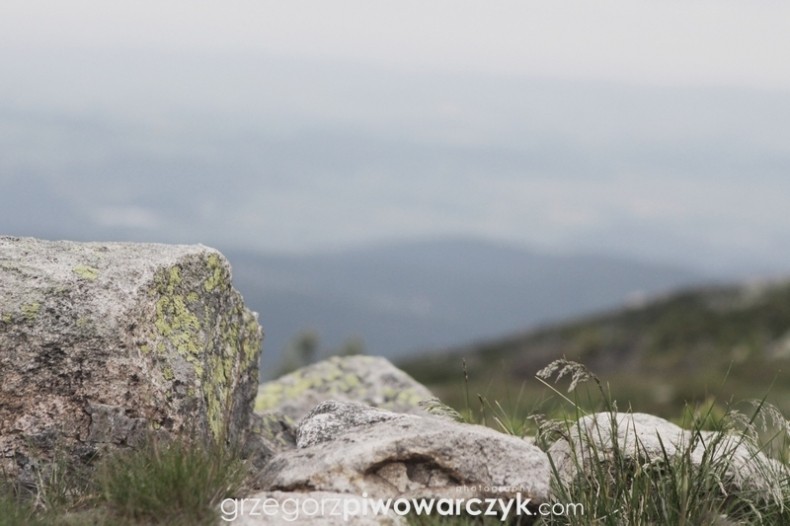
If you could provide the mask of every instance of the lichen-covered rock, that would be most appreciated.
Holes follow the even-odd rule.
[[[330,401],[321,404],[302,420],[298,428],[297,441],[298,449],[277,454],[261,474],[258,483],[261,488],[284,491],[312,490],[367,495],[374,498],[447,498],[460,499],[493,497],[512,498],[519,494],[537,504],[549,499],[550,465],[546,454],[533,445],[519,438],[502,434],[486,427],[459,423],[429,416],[399,414],[354,403]]]
[[[426,414],[419,404],[423,401],[434,397],[428,389],[394,366],[386,358],[362,356],[335,357],[304,367],[273,381],[262,384],[259,388],[255,406],[256,412],[263,413],[274,411],[296,422],[321,402],[332,400],[358,402],[400,413]]]
[[[147,244],[50,242],[27,238],[0,237],[0,470],[27,484],[34,482],[37,464],[47,465],[55,456],[83,462],[103,449],[134,445],[151,430],[167,436],[196,435],[219,441],[236,441],[244,437],[257,388],[258,364],[262,333],[255,314],[247,310],[239,293],[232,288],[229,264],[218,251],[202,246],[180,246]]]
[[[253,428],[267,448],[276,453],[295,448],[296,423],[320,403],[329,400],[358,402],[400,413],[429,415],[424,403],[435,400],[433,394],[425,387],[397,368],[384,358],[365,356],[335,357],[301,368],[278,379],[262,384],[259,388],[256,402]]]
[[[223,524],[230,524],[236,526],[310,526],[318,524],[322,526],[407,526],[408,522],[405,518],[394,513],[391,509],[381,513],[376,513],[367,498],[355,495],[315,491],[305,492],[283,492],[275,491],[259,493],[242,499],[226,499],[220,506],[220,514]]]
[[[779,492],[779,488],[771,487],[772,481],[781,480],[789,474],[782,464],[767,457],[741,435],[731,435],[705,431],[697,432],[684,429],[662,418],[642,413],[618,413],[602,412],[585,416],[569,426],[568,437],[557,441],[548,450],[562,482],[568,485],[579,475],[580,469],[588,472],[597,469],[597,464],[611,462],[615,455],[644,468],[653,464],[662,464],[665,460],[676,461],[682,456],[697,468],[705,462],[721,475],[721,482],[728,490],[743,491],[757,491],[764,494]]]

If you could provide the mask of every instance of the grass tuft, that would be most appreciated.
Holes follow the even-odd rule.
[[[224,448],[189,440],[162,442],[150,439],[139,449],[113,453],[98,461],[95,469],[76,472],[66,467],[68,463],[57,461],[39,479],[36,494],[24,494],[9,483],[0,483],[0,526],[129,526],[152,525],[191,526],[214,525],[219,523],[218,505],[224,497],[237,497],[244,480],[246,468],[235,448]]]
[[[778,460],[787,452],[787,421],[778,410],[762,402],[753,403],[753,413],[744,413],[732,409],[722,415],[716,414],[716,404],[706,403],[702,408],[689,408],[685,413],[691,420],[687,440],[669,445],[659,436],[660,451],[649,452],[617,416],[616,404],[601,383],[596,381],[595,385],[603,413],[609,413],[608,422],[586,429],[581,428],[579,403],[568,398],[578,416],[557,421],[541,421],[539,428],[544,437],[536,442],[544,447],[563,437],[569,447],[574,476],[569,479],[549,451],[553,474],[552,486],[556,502],[582,503],[586,512],[583,516],[553,517],[537,524],[580,526],[614,526],[668,524],[681,526],[780,525],[790,524],[790,495],[787,466]],[[575,385],[577,376],[582,380],[596,379],[580,374],[584,366],[563,361],[548,368],[540,380],[545,381],[558,371],[557,380],[569,372]]]
[[[241,462],[233,455],[217,447],[208,447],[198,443],[189,444],[179,441],[164,443],[151,442],[143,450],[113,456],[101,465],[97,476],[102,499],[113,513],[122,518],[144,523],[191,526],[214,524],[218,521],[217,506],[224,497],[235,494],[240,487],[244,476]]]
[[[507,433],[519,436],[532,430],[535,435],[534,443],[548,453],[552,471],[552,503],[580,505],[584,513],[531,518],[525,523],[535,526],[785,526],[790,524],[790,471],[787,466],[790,449],[790,423],[777,408],[761,400],[736,405],[729,402],[722,405],[712,397],[697,405],[687,404],[679,419],[683,440],[657,435],[658,447],[647,448],[629,425],[628,413],[620,412],[608,386],[582,364],[563,359],[555,361],[538,373],[537,379],[549,392],[549,403],[554,409],[551,418],[534,411],[524,421],[523,408],[509,408],[478,394],[481,409],[477,423],[489,424]],[[473,517],[431,517],[409,517],[409,524],[415,526],[478,525],[499,523],[495,517],[489,522]],[[474,421],[469,405],[469,373],[464,366],[465,412],[465,421]],[[568,378],[570,385],[565,393],[552,384]],[[550,447],[559,441],[568,447],[565,451]],[[485,418],[486,413],[494,415],[493,422]],[[593,420],[596,426],[585,426]]]
[[[45,524],[36,517],[34,507],[30,501],[22,499],[8,484],[0,484],[0,526],[36,526]]]

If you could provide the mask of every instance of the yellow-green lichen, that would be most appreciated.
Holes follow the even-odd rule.
[[[211,275],[205,280],[203,285],[206,292],[211,292],[225,281],[223,274],[223,267],[220,262],[219,256],[216,254],[210,254],[206,259],[208,268],[211,273]]]
[[[341,380],[342,383],[346,389],[344,390],[351,390],[360,385],[361,385],[361,381],[357,375],[349,373],[344,376]]]
[[[284,392],[284,396],[287,398],[294,398],[310,390],[315,387],[315,383],[314,379],[310,378],[299,378],[297,381],[290,385],[287,385]]]
[[[187,307],[183,297],[174,295],[161,297],[156,303],[156,319],[155,324],[160,334],[170,340],[181,353],[197,354],[198,350],[194,335],[200,328],[200,321]]]
[[[2,314],[2,318],[1,318],[4,323],[9,324],[13,322],[13,317],[10,312],[5,312]]]
[[[225,427],[227,423],[226,417],[230,409],[229,405],[231,400],[233,371],[235,363],[233,348],[228,346],[220,346],[215,353],[209,356],[209,366],[212,374],[208,375],[206,387],[207,415],[212,432],[216,438],[223,436],[226,431]]]
[[[155,291],[160,295],[155,304],[156,315],[154,324],[161,336],[185,359],[194,367],[195,373],[199,381],[203,379],[204,367],[199,358],[203,346],[200,331],[201,327],[200,320],[187,306],[188,293],[186,299],[183,294],[179,294],[177,290],[182,281],[181,270],[179,266],[174,266],[166,271],[160,271],[155,277]],[[160,341],[157,345],[157,350],[160,354],[165,351],[165,344]]]
[[[391,387],[385,387],[381,390],[381,394],[385,400],[386,401],[394,400],[398,395],[398,391]]]
[[[150,352],[150,346],[147,344],[143,344],[139,346],[139,350],[140,350],[142,354],[149,354]]]
[[[40,309],[41,305],[36,302],[26,304],[21,307],[21,311],[24,317],[29,321],[34,321],[38,316]]]
[[[284,380],[278,380],[261,385],[255,400],[255,411],[262,411],[275,408],[285,400],[299,398],[305,393],[316,389],[328,395],[351,392],[361,384],[360,378],[350,373],[340,377],[333,370],[330,374],[332,378],[311,374],[302,376],[301,371],[297,371]]]
[[[75,274],[81,278],[90,281],[94,281],[98,278],[99,272],[96,268],[85,265],[78,265],[72,269]]]
[[[199,362],[195,361],[192,362],[196,376],[202,381],[204,378],[205,368],[203,364]]]
[[[206,397],[207,405],[207,410],[208,424],[215,439],[218,440],[225,435],[225,419],[222,415],[224,414],[220,396],[216,393],[212,393]]]
[[[182,280],[181,275],[181,268],[177,265],[170,268],[169,273],[169,279],[167,284],[168,290],[171,294],[175,291],[175,287],[176,287],[180,284]]]
[[[165,354],[168,348],[173,349],[194,368],[196,384],[187,388],[187,396],[200,397],[205,401],[207,423],[212,434],[216,440],[221,440],[227,432],[228,417],[233,408],[233,390],[237,387],[236,378],[246,374],[251,366],[255,366],[260,347],[260,328],[255,320],[245,309],[239,297],[233,308],[225,311],[219,317],[214,303],[210,298],[201,303],[201,291],[193,289],[183,277],[183,267],[175,266],[156,274],[151,292],[155,306],[154,324],[160,337],[156,344],[157,353]],[[210,272],[201,285],[205,292],[211,292],[219,288],[230,287],[229,274],[219,255],[210,253],[204,261]],[[165,368],[162,372],[165,379],[170,381],[172,372]],[[212,325],[218,317],[219,325]]]
[[[329,382],[333,381],[338,380],[343,377],[344,371],[341,369],[336,361],[332,361],[330,360],[327,365],[323,372],[322,377],[325,382]]]
[[[284,387],[279,381],[273,381],[260,386],[256,398],[254,407],[255,411],[263,411],[277,407],[283,401]]]
[[[175,377],[174,372],[171,366],[168,364],[162,369],[163,377],[168,381],[172,381]]]
[[[156,314],[155,325],[161,337],[183,358],[192,365],[197,382],[196,386],[203,394],[206,404],[206,409],[209,428],[215,439],[219,440],[223,436],[227,413],[226,406],[231,394],[228,378],[232,372],[233,359],[212,354],[208,354],[208,363],[204,365],[205,336],[201,331],[201,321],[190,307],[197,308],[200,297],[195,290],[182,290],[182,275],[180,266],[174,266],[167,270],[158,273],[155,279],[155,291],[159,296],[155,304]],[[169,381],[174,377],[172,368],[165,367],[162,372],[165,379]],[[206,306],[203,315],[210,320],[212,313]],[[190,396],[196,396],[194,388]],[[164,344],[159,351],[164,352]]]
[[[417,407],[421,401],[423,401],[424,397],[425,396],[411,389],[407,389],[399,392],[391,403],[393,407],[398,404]]]
[[[281,380],[270,382],[260,386],[258,394],[256,398],[255,407],[256,412],[274,408],[281,404],[284,400],[297,398],[303,394],[323,383],[321,379],[308,376],[302,376],[298,370],[285,381]]]
[[[260,356],[261,348],[261,341],[258,336],[261,334],[261,328],[255,316],[249,315],[246,325],[246,337],[242,342],[242,349],[245,358],[244,367],[254,366],[257,371],[258,366],[257,362]]]

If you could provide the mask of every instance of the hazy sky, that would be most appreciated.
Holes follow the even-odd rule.
[[[783,1],[710,0],[706,1],[583,0],[470,2],[462,0],[334,1],[197,1],[191,0],[102,2],[98,0],[51,1],[9,0],[3,1],[0,37],[3,49],[17,53],[36,49],[57,54],[64,47],[104,48],[107,53],[120,49],[145,49],[202,53],[251,52],[291,58],[298,57],[325,60],[349,60],[408,70],[450,71],[644,82],[654,84],[732,83],[759,87],[790,87],[790,69],[786,64],[786,52],[790,47],[787,25],[790,7]]]
[[[49,237],[158,240],[281,250],[308,250],[385,239],[466,233],[559,250],[609,251],[712,269],[790,271],[790,67],[789,3],[776,1],[458,1],[137,1],[133,2],[4,0],[0,12],[0,231]]]

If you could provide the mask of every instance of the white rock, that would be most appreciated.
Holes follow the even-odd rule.
[[[560,439],[549,448],[548,453],[557,468],[561,481],[567,485],[577,477],[580,468],[591,472],[597,464],[611,462],[615,454],[644,466],[669,460],[674,462],[681,455],[688,453],[688,458],[694,467],[700,467],[705,461],[720,468],[723,478],[722,482],[729,490],[778,493],[780,489],[773,486],[775,481],[787,476],[787,469],[780,463],[770,459],[739,435],[723,435],[713,432],[694,433],[659,417],[642,413],[618,413],[602,412],[585,416],[569,426],[569,439]],[[766,477],[766,472],[785,475]]]
[[[259,476],[258,485],[263,488],[284,491],[314,490],[380,497],[447,498],[497,497],[510,498],[520,494],[536,503],[545,502],[549,496],[550,466],[546,454],[521,438],[506,435],[485,427],[458,423],[444,419],[394,413],[354,403],[329,401],[318,406],[302,420],[298,428],[298,449],[277,454]]]

